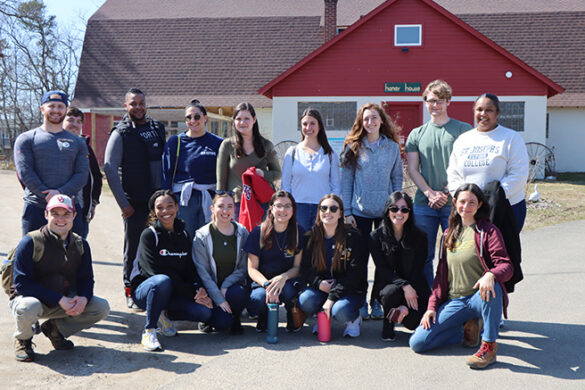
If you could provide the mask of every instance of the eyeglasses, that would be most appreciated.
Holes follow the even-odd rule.
[[[278,210],[283,210],[281,209],[287,210],[291,210],[292,208],[292,204],[282,204],[278,203],[280,204],[273,204],[273,207]]]
[[[407,207],[401,207],[401,208],[397,206],[392,206],[388,209],[393,213],[397,213],[399,211],[404,214],[408,214],[410,211],[411,210]]]
[[[330,206],[325,205],[321,205],[320,207],[320,211],[322,212],[326,212],[329,210],[333,213],[337,212],[340,209],[339,206],[334,205]]]
[[[217,190],[215,192],[216,195],[224,196],[222,195],[229,195],[231,197],[235,196],[233,191]]]
[[[186,115],[185,118],[186,121],[191,121],[193,119],[197,121],[201,119],[201,115],[200,114],[199,114],[192,115]]]
[[[426,104],[427,103],[430,105],[442,104],[446,102],[446,100],[444,99],[429,99],[431,100],[426,100]]]

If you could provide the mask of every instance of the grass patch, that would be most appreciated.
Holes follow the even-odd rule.
[[[526,222],[524,230],[533,230],[541,227],[553,225],[564,222],[585,219],[585,173],[565,173],[557,175],[557,181],[538,181],[533,184],[528,184],[526,190],[527,198],[534,190],[534,184],[538,184],[538,190],[540,193],[540,202],[534,203],[528,203],[528,208]]]

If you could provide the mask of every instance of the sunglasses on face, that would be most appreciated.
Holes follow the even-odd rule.
[[[193,119],[197,121],[201,119],[201,115],[200,114],[197,114],[193,115],[186,115],[185,118],[186,121],[191,121]]]
[[[220,190],[216,190],[215,193],[216,195],[220,195],[220,196],[224,195],[228,195],[232,197],[234,196],[234,192],[230,191]]]
[[[339,206],[334,205],[330,206],[325,205],[321,205],[320,207],[320,211],[322,212],[326,212],[329,210],[333,213],[337,212],[339,210]]]
[[[410,209],[406,207],[391,206],[389,209],[392,213],[396,213],[399,211],[404,214],[408,214],[410,211]]]

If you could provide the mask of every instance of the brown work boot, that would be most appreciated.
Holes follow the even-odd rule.
[[[34,361],[35,354],[32,345],[32,338],[24,340],[19,339],[15,339],[15,360],[23,362],[29,362]]]
[[[463,346],[468,347],[477,347],[480,341],[480,333],[483,326],[483,322],[481,318],[474,318],[465,322],[463,328],[464,332],[463,341]]]
[[[473,355],[467,360],[467,364],[470,368],[475,369],[481,369],[486,367],[491,364],[496,362],[497,346],[496,342],[489,342],[482,341],[480,349]]]
[[[63,337],[56,326],[54,321],[55,320],[51,319],[44,322],[41,326],[41,330],[44,335],[50,340],[55,350],[70,350],[74,348],[73,342]]]

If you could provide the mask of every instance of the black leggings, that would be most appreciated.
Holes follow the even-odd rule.
[[[389,284],[380,290],[379,297],[386,317],[391,308],[396,308],[401,305],[408,307],[404,295],[403,288],[394,284]],[[419,311],[409,308],[409,314],[403,319],[402,323],[407,329],[414,330],[420,323],[420,321],[426,309],[427,302],[423,302],[419,295],[418,302]]]

